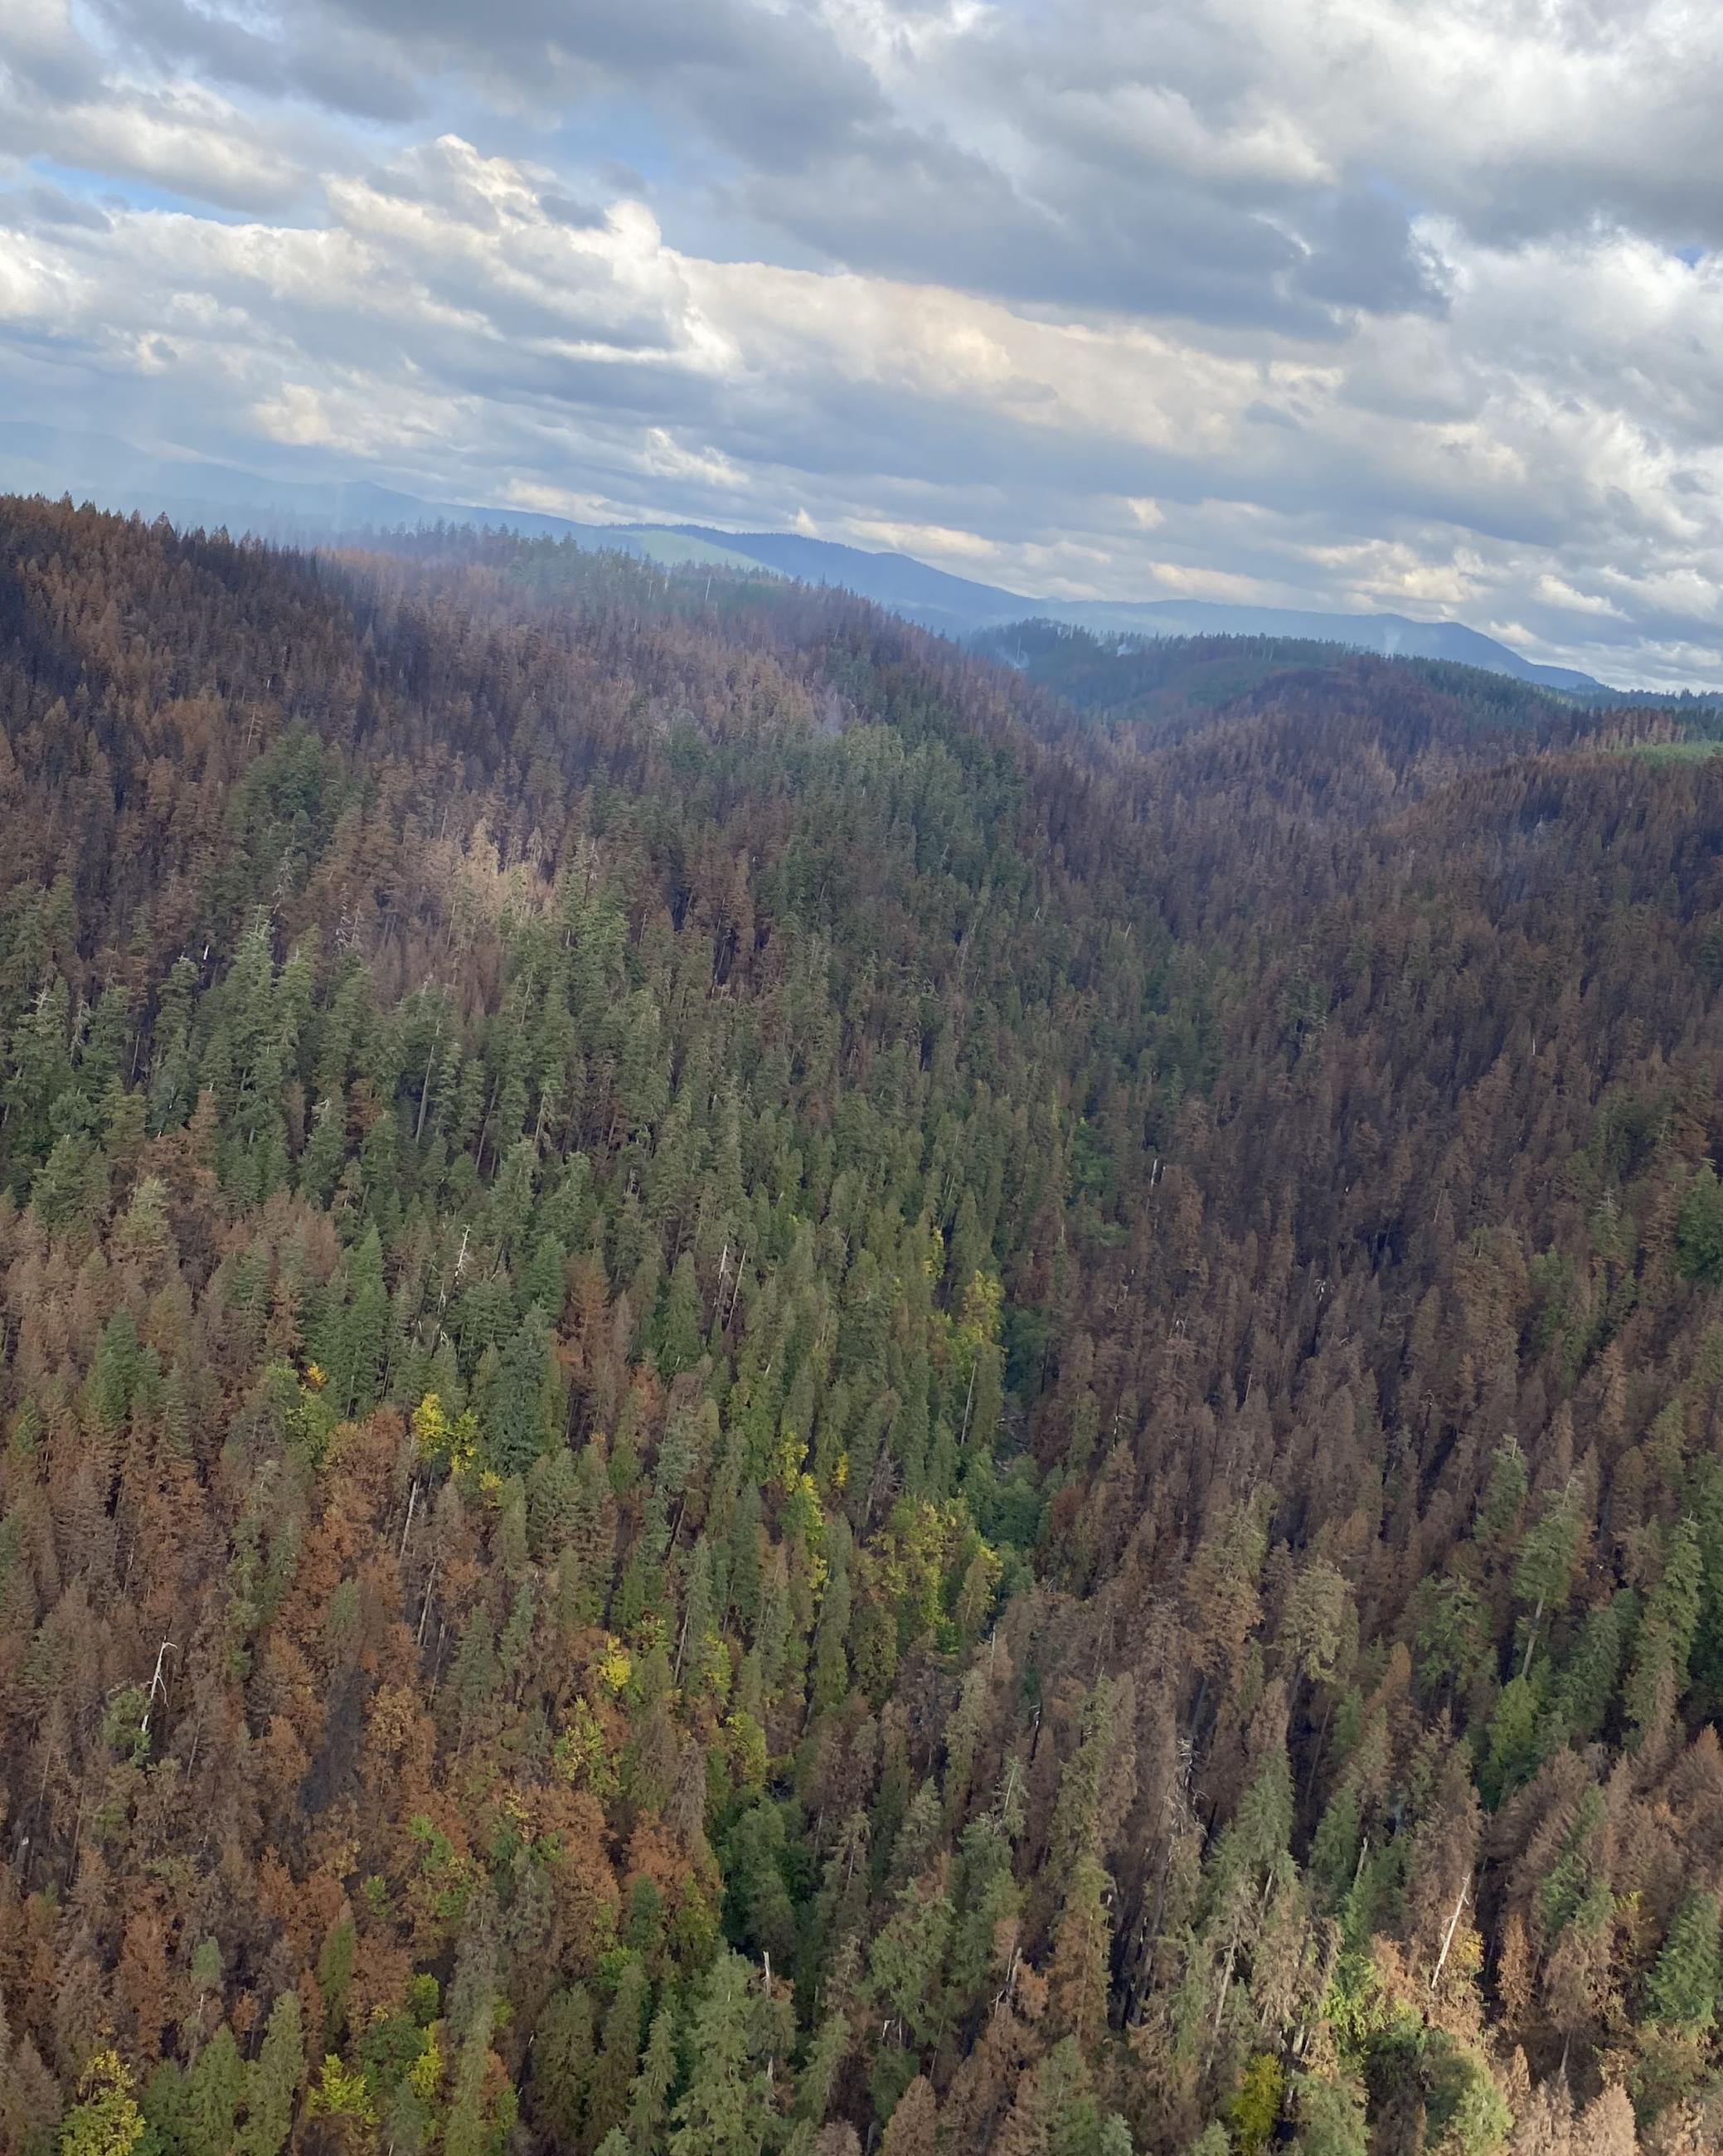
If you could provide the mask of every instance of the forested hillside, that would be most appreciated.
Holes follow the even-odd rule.
[[[38,502],[0,503],[0,2148],[74,2156],[1690,2156],[1722,2142],[1723,1748],[1723,759],[1637,752],[1670,729],[1367,660],[1273,667],[1144,722],[1095,713],[844,597],[503,538],[427,535],[391,557],[302,558]]]
[[[1039,618],[987,631],[972,639],[974,649],[1010,666],[1079,710],[1115,726],[1151,726],[1164,732],[1190,726],[1266,690],[1277,697],[1289,681],[1302,678],[1319,685],[1322,700],[1359,691],[1378,710],[1435,693],[1476,724],[1520,726],[1536,738],[1568,737],[1596,726],[1599,698],[1544,687],[1478,667],[1425,657],[1381,657],[1320,640],[1279,635],[1108,635]],[[1685,732],[1715,717],[1715,701],[1705,697],[1651,698],[1607,692],[1602,700],[1613,711],[1653,703]]]

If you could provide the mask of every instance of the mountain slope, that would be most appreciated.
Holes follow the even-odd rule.
[[[1387,659],[1329,642],[1278,635],[1105,634],[1043,619],[979,633],[972,645],[1111,729],[1132,729],[1148,741],[1174,736],[1221,716],[1279,702],[1319,711],[1364,701],[1377,707],[1439,699],[1464,711],[1484,737],[1517,731],[1526,742],[1573,738],[1594,724],[1595,702],[1496,671],[1449,660],[1398,655]],[[1671,706],[1698,719],[1702,707]]]
[[[1146,603],[1054,603],[1042,610],[1050,617],[1100,632],[1110,629],[1141,634],[1281,637],[1336,643],[1383,655],[1444,660],[1494,671],[1550,688],[1596,690],[1602,685],[1576,670],[1541,665],[1525,660],[1496,640],[1457,623],[1420,623],[1395,613],[1343,614],[1226,603],[1177,600]]]
[[[1456,623],[1419,623],[1395,613],[1342,614],[1180,599],[1143,602],[1033,600],[1012,592],[941,572],[898,552],[874,552],[791,534],[731,533],[689,525],[674,528],[686,535],[807,582],[840,586],[935,629],[960,635],[1035,614],[1101,633],[1110,629],[1137,634],[1278,637],[1330,643],[1379,654],[1451,660],[1552,688],[1595,691],[1602,685],[1582,672],[1529,662],[1496,640]],[[620,527],[654,555],[662,542],[650,527]]]
[[[162,2156],[397,2150],[978,2156],[1687,2156],[1723,2123],[1723,759],[1640,757],[1552,696],[1358,655],[1271,670],[1213,711],[1111,721],[841,593],[484,531],[419,535],[390,557],[283,554],[45,504],[0,501],[0,2147]]]
[[[747,532],[731,533],[692,526],[675,527],[781,573],[810,583],[841,587],[928,627],[957,635],[1000,618],[1002,608],[1014,619],[1034,603],[1000,588],[942,572],[900,552],[869,551],[795,534]],[[645,527],[630,527],[650,548],[657,537]]]

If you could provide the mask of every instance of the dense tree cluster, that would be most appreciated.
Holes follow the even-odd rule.
[[[303,557],[38,502],[0,504],[0,2146],[44,2156],[1686,2156],[1723,2134],[1723,759],[1639,752],[1671,731],[1382,662],[1202,654],[1244,676],[1172,726],[1095,678],[1078,705],[838,595],[447,531],[363,557]]]

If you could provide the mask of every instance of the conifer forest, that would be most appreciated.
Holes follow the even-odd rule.
[[[1588,702],[1462,669],[1248,639],[1125,649],[1041,628],[966,653],[837,591],[449,528],[314,555],[18,498],[0,519],[0,2150],[37,2156],[1689,2156],[1723,2146],[1723,764],[1696,719]]]

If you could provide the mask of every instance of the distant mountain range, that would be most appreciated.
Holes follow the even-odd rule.
[[[88,499],[105,506],[163,514],[177,524],[247,529],[264,536],[308,542],[444,521],[570,538],[584,546],[613,547],[663,562],[767,570],[802,581],[845,588],[926,627],[958,638],[1028,617],[1041,617],[1105,634],[1292,636],[1386,654],[1452,660],[1556,690],[1598,693],[1606,685],[1577,670],[1534,664],[1499,641],[1454,621],[1420,622],[1394,613],[1331,613],[1184,599],[1116,602],[1059,600],[1018,593],[946,572],[900,552],[869,551],[789,532],[731,532],[695,525],[591,525],[534,511],[429,501],[370,482],[274,479],[230,465],[149,452],[117,439],[23,422],[0,422],[0,490]]]

